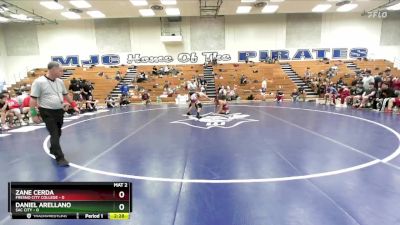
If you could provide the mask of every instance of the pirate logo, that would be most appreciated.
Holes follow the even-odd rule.
[[[196,116],[190,116],[186,119],[170,122],[173,123],[182,124],[187,125],[193,127],[204,129],[219,128],[225,128],[223,129],[231,128],[235,127],[243,123],[254,122],[259,121],[252,119],[248,119],[249,115],[239,113],[229,114],[228,115],[212,113],[208,113],[203,115],[200,119],[196,118]]]

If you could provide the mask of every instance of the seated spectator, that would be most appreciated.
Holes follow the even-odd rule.
[[[169,88],[170,84],[171,83],[167,80],[165,80],[164,83],[163,90],[167,90]]]
[[[9,112],[10,109],[7,103],[7,98],[8,96],[4,93],[0,93],[0,107],[1,125],[1,129],[4,130],[8,130],[11,128],[6,124],[7,118],[8,118],[12,120],[13,116],[12,113]]]
[[[397,106],[395,107],[400,108],[400,95],[396,95],[396,97],[390,99],[390,101],[388,103],[388,110],[387,108],[386,112],[392,112],[393,108],[393,106]]]
[[[248,83],[247,78],[243,73],[240,78],[240,84],[243,85]]]
[[[284,95],[283,91],[281,87],[280,86],[276,92],[276,102],[280,103],[283,102]]]
[[[17,97],[16,98],[17,103],[21,106],[23,102],[24,99],[28,96],[29,96],[28,92],[25,91],[25,88],[22,89],[16,93]]]
[[[200,88],[200,92],[205,93],[206,93],[206,89],[204,85],[201,85]]]
[[[64,105],[63,103],[64,110],[67,114],[71,115],[75,114],[79,114],[80,112],[80,110],[76,102],[74,100],[71,105],[64,96]],[[71,95],[70,97],[72,97]]]
[[[150,104],[150,95],[147,90],[143,92],[141,98],[144,104],[146,105]]]
[[[126,105],[130,104],[129,98],[128,95],[121,95],[120,98],[120,102],[119,104],[121,107],[128,106]]]
[[[6,95],[8,95],[7,103],[9,107],[9,113],[11,113],[15,116],[16,116],[18,120],[20,123],[20,125],[24,126],[28,125],[27,123],[23,121],[21,111],[20,106],[17,101],[15,95],[11,97],[10,97],[9,93],[6,93]],[[15,121],[10,121],[13,122]]]
[[[98,100],[95,100],[92,95],[88,97],[90,98],[86,101],[86,108],[89,112],[96,111],[97,111],[97,106]]]
[[[368,89],[364,90],[364,92],[361,99],[361,103],[359,107],[360,108],[365,108],[368,101],[372,100],[376,93],[376,90],[374,86],[375,85],[373,81],[371,84],[370,82]]]
[[[109,94],[105,100],[107,107],[108,108],[112,108],[116,107],[116,100],[110,95]]]
[[[94,88],[90,81],[83,80],[82,83],[83,83],[81,87],[82,87],[81,90],[81,95],[83,100],[85,101],[89,99],[89,96],[91,96],[94,89]]]
[[[236,100],[238,97],[236,93],[236,87],[234,87],[234,88],[230,90],[227,94],[227,101]]]
[[[391,84],[391,88],[394,88],[392,89],[396,92],[395,93],[397,96],[400,95],[400,78],[396,78],[396,77],[392,79]]]
[[[79,83],[75,78],[73,78],[70,83],[69,89],[72,93],[72,97],[73,101],[76,101],[79,106],[82,99],[81,92],[82,92],[82,88]]]
[[[327,87],[327,88],[326,92],[324,96],[324,104],[327,104],[328,99],[329,100],[329,104],[332,105],[336,105],[336,97],[338,93],[337,89],[334,87],[332,83]]]
[[[390,88],[388,83],[384,82],[382,84],[379,96],[381,100],[380,102],[383,102],[379,105],[382,107],[377,107],[379,111],[392,112],[393,103],[396,101],[397,96],[395,93],[394,89]]]
[[[338,87],[340,87],[344,85],[344,82],[342,77],[340,77],[336,84],[337,84]]]
[[[137,81],[137,83],[139,83],[143,82],[147,80],[146,74],[142,71],[138,76]]]
[[[122,79],[121,76],[121,72],[119,71],[117,71],[115,76],[115,80],[120,81]]]
[[[326,92],[327,84],[326,82],[321,82],[319,86],[318,92],[317,92],[320,97],[324,97]]]
[[[21,113],[27,117],[30,119],[28,119],[29,123],[33,123],[30,113],[30,99],[31,99],[30,95],[27,95],[24,99],[21,105]]]
[[[218,94],[221,95],[226,96],[227,94],[227,92],[224,86],[221,86],[218,91]]]
[[[299,98],[300,94],[298,90],[296,89],[295,88],[291,94],[292,100],[293,102],[297,102]]]
[[[301,97],[304,103],[306,100],[307,94],[304,87],[303,88],[302,86],[298,88],[298,92]]]
[[[153,76],[154,75],[158,75],[158,70],[156,66],[153,66],[152,71]]]
[[[350,90],[351,96],[351,101],[348,102],[348,104],[353,106],[354,107],[358,107],[360,103],[360,101],[364,92],[363,82],[361,81],[359,82],[358,82],[356,86]]]
[[[213,66],[217,65],[217,58],[213,58],[212,60],[212,64]]]
[[[164,75],[168,75],[170,73],[170,69],[169,69],[168,65],[165,65],[164,70],[163,68]]]
[[[304,75],[305,80],[307,80],[311,78],[312,77],[312,73],[310,69],[310,67],[307,67],[305,72]]]
[[[338,94],[340,98],[341,99],[340,104],[344,105],[347,101],[350,96],[350,89],[347,87],[343,85],[340,89],[339,88]]]
[[[174,67],[173,66],[170,70],[170,74],[174,75],[172,76],[177,76],[179,74],[179,70],[178,70]]]

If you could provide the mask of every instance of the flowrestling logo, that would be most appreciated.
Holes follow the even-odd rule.
[[[202,129],[221,128],[232,128],[244,123],[255,122],[259,120],[249,119],[250,115],[238,113],[230,114],[226,115],[213,113],[208,113],[203,115],[201,115],[203,116],[199,119],[192,115],[185,119],[171,122],[171,123],[176,124],[183,124],[188,126]]]
[[[175,57],[168,55],[144,55],[137,53],[111,54],[98,55],[98,54],[91,55],[83,58],[78,55],[56,56],[51,57],[51,61],[56,61],[65,66],[81,66],[102,65],[111,66],[125,64],[168,64],[173,63],[190,64],[201,63],[215,59],[220,63],[227,62],[242,62],[247,60],[252,61],[267,61],[271,59],[284,60],[318,60],[326,58],[335,59],[347,59],[364,58],[368,56],[368,48],[316,48],[314,49],[290,49],[249,51],[237,51],[237,58],[234,59],[231,54],[223,53],[215,51],[199,52],[186,52],[180,53]]]

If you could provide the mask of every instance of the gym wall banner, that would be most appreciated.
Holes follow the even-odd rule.
[[[292,51],[286,49],[278,50],[241,51],[237,52],[237,60],[233,61],[233,58],[231,54],[221,53],[216,51],[181,53],[174,57],[170,55],[152,56],[144,55],[137,53],[111,54],[105,54],[101,55],[97,54],[90,55],[86,58],[82,58],[78,55],[56,56],[51,56],[51,60],[59,62],[64,66],[73,66],[106,65],[108,66],[124,64],[173,64],[171,63],[190,64],[201,63],[215,59],[221,63],[226,62],[226,63],[238,61],[241,62],[246,60],[253,61],[266,61],[270,59],[287,60],[318,60],[326,58],[335,59],[346,59],[365,58],[368,54],[368,48],[316,48],[314,49],[299,49]]]

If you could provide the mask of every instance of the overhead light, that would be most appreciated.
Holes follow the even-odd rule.
[[[161,4],[166,5],[176,5],[177,4],[176,0],[160,0]]]
[[[256,2],[256,0],[241,0],[242,3],[252,3]]]
[[[9,19],[4,17],[0,17],[0,22],[8,22],[9,20]]]
[[[328,9],[332,7],[332,5],[330,4],[319,4],[315,6],[312,10],[312,12],[324,12],[328,10]]]
[[[284,2],[286,0],[270,0],[270,2],[275,3]]]
[[[10,14],[10,18],[11,17],[15,19],[29,21],[34,19],[28,17],[24,14]]]
[[[250,6],[238,6],[237,10],[236,11],[237,14],[245,14],[250,12],[252,7]]]
[[[135,6],[144,6],[148,5],[147,0],[130,0],[131,3]]]
[[[397,4],[387,7],[387,10],[400,10],[400,3],[397,3]]]
[[[267,5],[262,9],[262,13],[272,13],[276,12],[279,7],[278,5]]]
[[[69,19],[79,19],[82,17],[78,14],[73,12],[62,12],[61,15]]]
[[[41,1],[40,4],[45,7],[51,10],[57,10],[65,8],[63,6],[63,5],[60,4],[54,1]]]
[[[180,11],[179,8],[166,8],[165,11],[167,15],[172,16],[178,16],[180,15]]]
[[[2,5],[0,8],[1,10],[5,11],[9,11],[8,7],[5,6],[7,5]]]
[[[146,17],[153,16],[155,15],[154,11],[151,9],[140,9],[139,12],[142,16]]]
[[[87,11],[87,14],[94,18],[102,18],[106,17],[105,14],[101,13],[103,12],[97,11]]]
[[[343,5],[337,8],[337,11],[340,12],[347,12],[352,10],[358,7],[358,4],[346,4],[344,5]]]
[[[75,6],[77,8],[88,8],[92,7],[91,4],[90,5],[87,1],[81,0],[72,0],[68,2],[71,2],[69,3]]]

